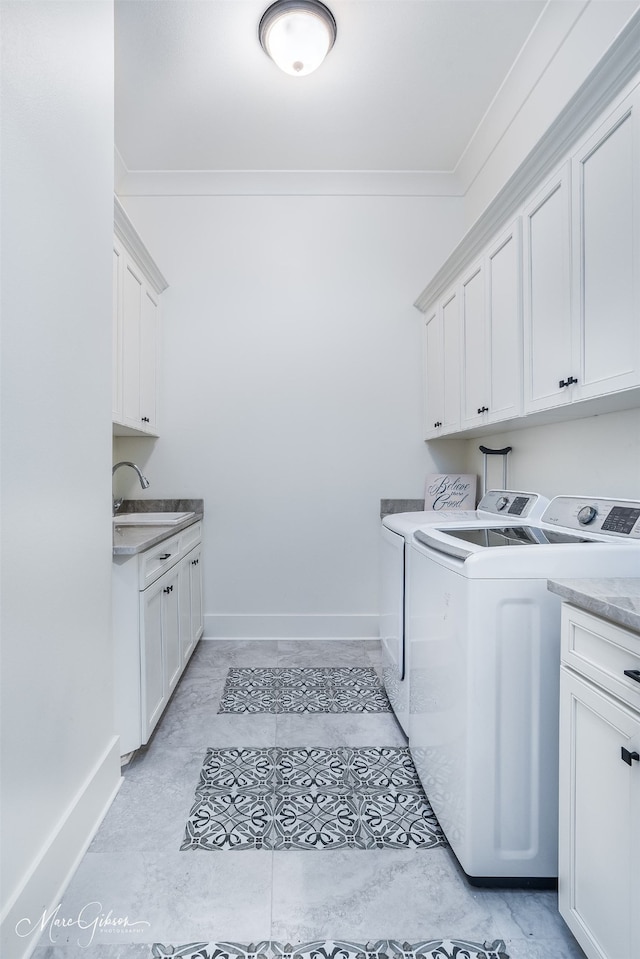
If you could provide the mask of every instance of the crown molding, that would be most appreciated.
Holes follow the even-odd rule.
[[[155,263],[151,255],[139,236],[136,230],[117,197],[114,197],[114,230],[117,237],[125,244],[144,271],[155,292],[160,295],[169,285]]]
[[[449,287],[464,268],[507,222],[585,133],[597,117],[618,96],[632,87],[640,68],[640,10],[612,44],[577,92],[559,114],[523,162],[464,236],[453,252],[415,301],[414,306],[423,313]]]
[[[117,191],[119,196],[354,196],[461,197],[462,193],[458,174],[447,172],[411,171],[231,171],[128,171],[121,177]]]

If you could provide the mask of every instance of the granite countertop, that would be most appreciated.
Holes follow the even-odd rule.
[[[113,538],[113,557],[127,557],[141,553],[202,519],[204,514],[204,503],[203,499],[187,500],[150,500],[124,500],[118,515],[133,513],[152,512],[194,512],[193,516],[188,517],[182,522],[171,525],[118,526],[114,523]]]
[[[574,605],[585,610],[610,620],[620,626],[628,628],[640,633],[640,578],[591,578],[589,579],[574,579],[548,580],[548,589]]]

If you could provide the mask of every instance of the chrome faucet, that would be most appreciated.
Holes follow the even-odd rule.
[[[146,489],[151,485],[137,465],[129,461],[122,461],[115,464],[112,469],[112,476],[114,475],[117,469],[123,466],[128,466],[135,470],[139,478],[142,489]],[[115,515],[122,504],[124,498],[113,498],[113,515]]]

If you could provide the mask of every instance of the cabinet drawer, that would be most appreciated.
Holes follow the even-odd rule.
[[[175,535],[165,540],[149,550],[141,554],[139,562],[139,589],[144,590],[180,559],[180,535]]]
[[[569,666],[634,708],[640,710],[640,683],[624,673],[626,671],[640,671],[640,635],[620,627],[568,604],[562,604],[562,661]]]
[[[183,556],[201,541],[202,525],[199,521],[188,527],[179,534],[179,545],[180,555]]]

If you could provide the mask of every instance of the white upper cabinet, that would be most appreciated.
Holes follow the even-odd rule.
[[[524,210],[524,391],[525,412],[540,410],[570,402],[571,395],[565,381],[571,376],[572,362],[571,287],[570,169],[567,163],[545,185]]]
[[[451,290],[427,316],[425,323],[424,341],[425,357],[425,438],[430,438],[454,432],[460,428],[460,333],[459,294],[457,290]]]
[[[519,217],[511,226],[490,244],[483,255],[462,279],[462,408],[461,425],[464,429],[520,415],[522,403],[522,338],[520,224]]]
[[[158,435],[158,381],[160,310],[160,294],[168,285],[116,199],[115,209],[113,321],[113,432],[117,435]]]
[[[572,157],[574,258],[574,338],[579,347],[569,371],[577,380],[574,389],[575,398],[588,398],[640,385],[640,98],[636,89],[599,127]]]
[[[427,439],[458,433],[481,435],[500,422],[507,428],[525,427],[640,406],[640,75],[635,72],[623,86],[622,77],[640,61],[637,44],[630,44],[625,71],[613,56],[607,67],[615,70],[618,95],[605,112],[600,112],[602,92],[594,79],[585,86],[584,99],[575,98],[541,140],[425,288],[414,304],[427,318]],[[459,380],[451,366],[456,350],[446,350],[443,292],[454,289],[459,325]],[[445,396],[453,396],[459,385],[460,417],[447,414]]]

